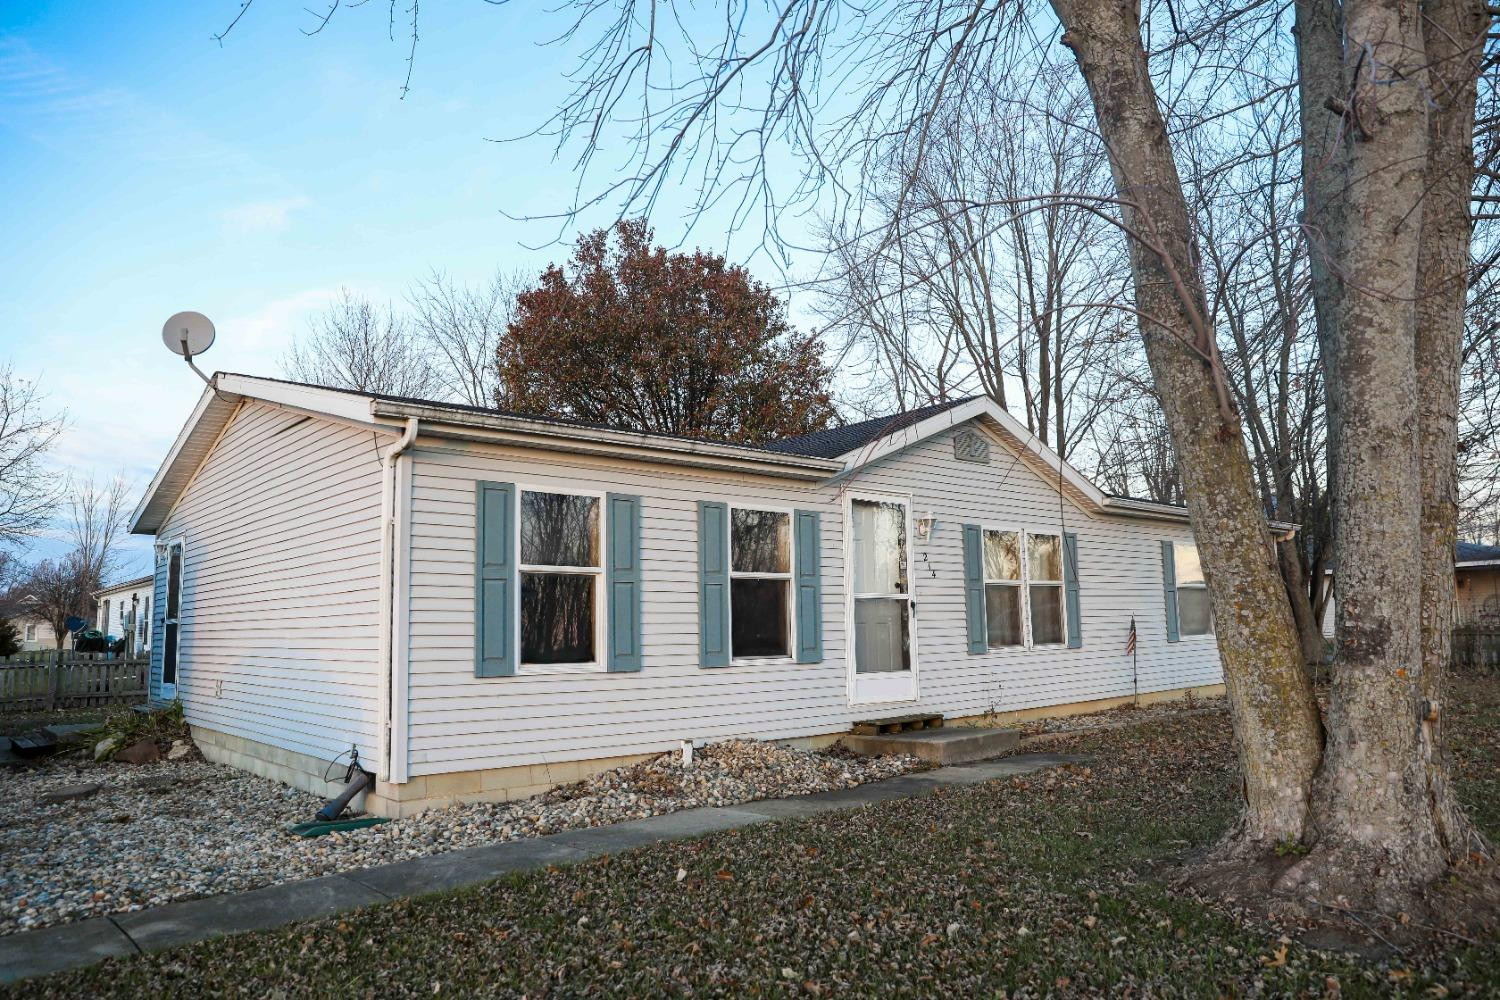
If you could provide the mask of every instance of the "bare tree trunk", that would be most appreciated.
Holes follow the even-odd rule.
[[[1148,71],[1136,3],[1051,0],[1065,30],[1062,42],[1073,51],[1090,91],[1128,229],[1136,302],[1149,362],[1172,437],[1209,591],[1244,777],[1245,809],[1240,823],[1223,844],[1226,854],[1261,853],[1278,843],[1302,839],[1310,786],[1319,757],[1321,738],[1317,708],[1303,666],[1301,649],[1259,502],[1248,454],[1233,412],[1226,412],[1227,389],[1214,376],[1214,347],[1183,190]]]
[[[1348,89],[1341,105],[1349,138],[1345,177],[1345,242],[1338,262],[1343,286],[1341,314],[1333,338],[1328,391],[1340,418],[1338,461],[1334,474],[1335,548],[1339,578],[1339,651],[1333,672],[1327,746],[1313,801],[1314,842],[1311,853],[1288,872],[1282,888],[1305,887],[1317,895],[1340,896],[1388,907],[1407,888],[1435,878],[1447,865],[1429,803],[1426,760],[1418,745],[1421,722],[1421,474],[1418,464],[1418,412],[1414,319],[1428,143],[1427,72],[1420,7],[1414,0],[1353,0],[1345,5],[1344,75]]]
[[[1420,734],[1439,839],[1450,861],[1460,860],[1472,849],[1487,851],[1453,797],[1444,759],[1442,724],[1444,717],[1443,680],[1449,664],[1456,599],[1454,565],[1458,507],[1457,452],[1460,366],[1472,236],[1469,203],[1474,177],[1473,131],[1476,89],[1489,17],[1485,4],[1466,0],[1431,0],[1426,5],[1426,50],[1432,94],[1422,227],[1420,235],[1415,329],[1421,485],[1421,693],[1427,708]]]
[[[1277,542],[1276,546],[1279,566],[1298,636],[1304,663],[1314,666],[1323,659],[1324,645],[1320,618],[1315,615],[1303,575],[1302,566],[1297,540],[1295,536]]]

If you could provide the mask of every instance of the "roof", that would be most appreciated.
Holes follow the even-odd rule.
[[[769,450],[815,457],[834,458],[853,452],[888,434],[913,426],[924,420],[950,410],[979,397],[970,396],[955,400],[938,402],[907,411],[767,443],[763,446]]]
[[[1458,542],[1456,546],[1456,564],[1482,564],[1493,563],[1500,564],[1500,545],[1487,545],[1464,542]]]
[[[101,588],[93,592],[92,596],[99,597],[121,591],[138,589],[154,583],[154,575],[148,574],[137,578],[116,583]]]
[[[222,372],[216,373],[145,492],[131,520],[132,533],[156,533],[241,404],[246,398],[295,413],[321,417],[398,439],[404,434],[547,450],[556,453],[595,455],[815,482],[836,480],[959,424],[973,421],[1083,509],[1098,514],[1187,522],[1184,507],[1108,496],[987,395],[942,401],[897,414],[754,446],[716,440],[626,430],[578,421],[522,414],[491,408]]]

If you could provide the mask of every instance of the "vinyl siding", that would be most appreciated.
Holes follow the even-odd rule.
[[[804,484],[501,447],[421,440],[414,452],[409,563],[407,753],[412,776],[670,749],[681,739],[786,738],[841,732],[876,709],[849,706],[846,666],[845,504],[849,491],[910,495],[914,516],[932,511],[939,525],[931,540],[912,544],[921,706],[953,717],[1132,694],[1136,681],[1124,650],[1131,614],[1138,620],[1140,692],[1219,683],[1222,675],[1212,636],[1166,643],[1159,542],[1192,542],[1186,525],[1138,520],[1090,518],[1068,501],[1060,508],[1057,490],[995,442],[989,466],[955,461],[949,431],[895,454],[836,484]],[[523,665],[516,677],[474,677],[474,495],[478,480],[512,482],[523,488],[629,493],[641,497],[644,665],[640,673],[540,673]],[[698,666],[697,505],[701,499],[821,511],[823,662],[762,661],[709,670]],[[960,524],[973,523],[1060,533],[1063,520],[1078,537],[1083,646],[970,655],[966,650]]]
[[[159,531],[158,540],[185,539],[178,691],[190,723],[321,758],[331,758],[357,744],[364,760],[378,760],[380,592],[381,465],[372,433],[250,402],[235,415]],[[165,596],[159,581],[152,613],[158,627]],[[153,691],[160,682],[160,642],[153,649]]]

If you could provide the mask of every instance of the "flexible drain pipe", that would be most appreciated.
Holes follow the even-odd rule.
[[[356,795],[370,787],[373,777],[356,764],[344,789],[338,796],[327,803],[316,814],[317,819],[324,822],[332,822],[338,818]]]

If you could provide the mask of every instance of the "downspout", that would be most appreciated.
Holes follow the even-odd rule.
[[[402,435],[384,456],[387,493],[389,501],[383,514],[384,549],[389,555],[383,568],[383,598],[387,613],[381,624],[383,632],[381,645],[384,653],[383,667],[387,685],[386,716],[383,721],[384,771],[387,780],[392,780],[395,751],[393,746],[395,713],[398,709],[397,696],[404,693],[397,690],[397,617],[400,611],[397,607],[397,566],[402,554],[398,549],[399,538],[397,532],[399,496],[399,477],[397,471],[399,459],[411,449],[418,435],[419,418],[407,417]],[[405,779],[404,766],[400,778]]]

